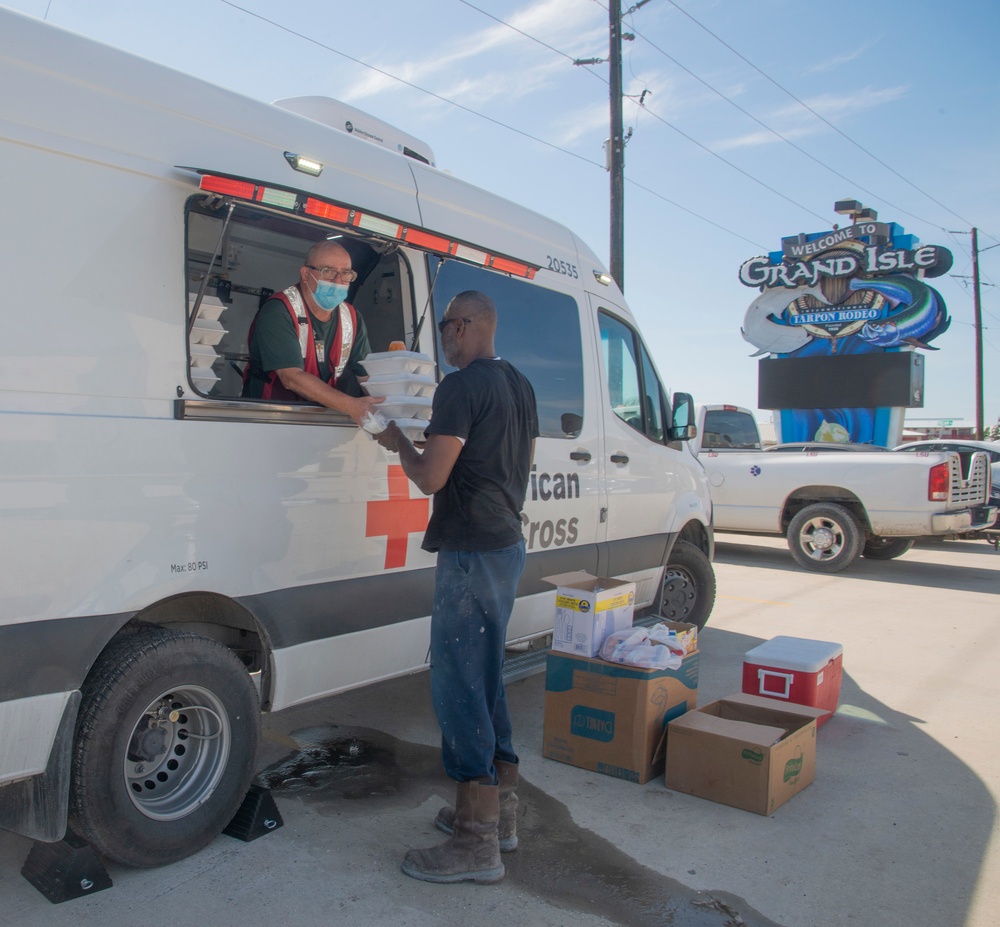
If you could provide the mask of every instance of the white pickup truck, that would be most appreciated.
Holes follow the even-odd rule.
[[[751,411],[732,405],[708,405],[698,407],[696,439],[687,444],[706,469],[712,500],[715,531],[786,537],[793,558],[806,569],[832,573],[844,569],[861,556],[889,560],[904,554],[918,537],[951,535],[980,529],[992,522],[997,510],[989,506],[990,470],[986,453],[961,456],[955,452],[888,453],[881,449],[842,454],[806,449],[798,454],[764,449]]]

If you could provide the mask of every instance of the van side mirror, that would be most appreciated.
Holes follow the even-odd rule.
[[[697,434],[694,403],[690,394],[679,392],[673,394],[672,405],[672,416],[669,437],[670,441],[687,441],[693,439]]]

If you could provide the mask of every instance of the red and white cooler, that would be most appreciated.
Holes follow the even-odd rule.
[[[827,710],[832,713],[818,720],[818,726],[824,724],[836,710],[838,704],[842,678],[843,647],[838,643],[783,636],[778,636],[748,651],[744,656],[742,692],[749,694],[763,696]]]

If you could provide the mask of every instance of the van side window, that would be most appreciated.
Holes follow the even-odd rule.
[[[259,308],[275,292],[296,284],[309,247],[330,233],[330,228],[244,204],[237,205],[226,225],[227,208],[199,196],[189,200],[187,216],[186,268],[189,314],[204,283],[204,298],[189,331],[190,382],[200,394],[211,398],[236,399],[243,395],[243,372],[249,361],[249,330]],[[378,242],[343,235],[337,239],[348,250],[358,278],[350,287],[348,299],[365,323],[372,352],[386,351],[391,341],[410,342],[415,327],[411,275],[406,255],[401,249],[387,254]]]
[[[614,414],[631,427],[657,443],[663,443],[665,436],[664,423],[669,413],[664,392],[646,348],[636,332],[620,320],[602,311],[599,316],[602,350],[611,407]]]
[[[732,409],[710,409],[706,411],[702,446],[707,449],[760,449],[758,428],[752,417],[747,413]]]
[[[435,321],[441,320],[451,298],[464,290],[479,290],[489,295],[497,305],[499,321],[495,346],[498,354],[512,364],[529,379],[537,396],[540,435],[555,438],[572,438],[579,434],[583,426],[584,386],[580,315],[577,303],[571,296],[478,267],[429,257],[429,276],[434,280],[432,301]],[[438,340],[439,365],[443,375],[453,370],[444,361]]]

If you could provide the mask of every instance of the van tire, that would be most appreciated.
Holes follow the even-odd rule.
[[[914,539],[873,536],[865,540],[861,554],[867,559],[886,561],[900,557],[911,549],[914,543]]]
[[[705,626],[714,606],[716,591],[716,579],[710,559],[696,546],[688,541],[678,540],[674,545],[665,569],[657,605],[657,612],[662,618],[695,624],[700,630]]]
[[[202,849],[230,822],[248,791],[255,764],[260,725],[260,708],[256,689],[245,667],[230,650],[218,642],[189,632],[150,627],[126,635],[106,649],[84,683],[74,745],[70,795],[70,829],[90,843],[104,857],[130,867],[153,867],[176,862]]]
[[[846,507],[832,503],[814,503],[803,508],[791,519],[787,534],[787,542],[793,557],[800,566],[812,571],[830,573],[838,572],[846,568],[860,556],[863,540],[863,534],[856,518]]]

